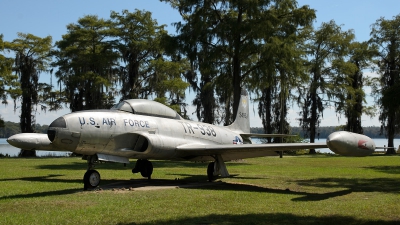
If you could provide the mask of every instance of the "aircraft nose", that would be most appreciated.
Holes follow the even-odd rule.
[[[59,117],[51,123],[47,132],[48,137],[51,142],[53,142],[56,136],[56,129],[53,128],[66,128],[66,122],[64,118],[65,117]]]

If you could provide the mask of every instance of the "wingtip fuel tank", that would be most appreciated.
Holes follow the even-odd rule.
[[[354,156],[358,157],[371,155],[375,150],[376,147],[374,141],[370,138],[364,135],[349,132],[345,131],[338,131],[330,134],[326,140],[327,146],[328,144],[329,149],[338,154],[346,156]]]
[[[16,134],[8,138],[7,141],[9,144],[15,147],[27,150],[52,150],[53,146],[52,146],[47,134],[29,133],[19,133],[21,134]]]

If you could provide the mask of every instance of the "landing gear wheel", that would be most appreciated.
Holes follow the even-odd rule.
[[[140,159],[139,158],[136,162],[135,167],[132,169],[132,173],[139,173],[142,169],[144,165],[144,160]]]
[[[150,181],[153,170],[153,166],[151,162],[146,159],[138,159],[135,166],[132,170],[132,173],[138,173],[140,172],[143,177],[147,177]]]
[[[211,162],[211,164],[210,162],[207,168],[207,174],[209,182],[213,182],[212,181],[216,180],[216,176],[214,176],[214,168],[215,162]]]
[[[140,172],[143,177],[147,177],[150,181],[151,177],[153,170],[153,166],[151,162],[147,160],[143,160],[143,166]]]
[[[84,189],[87,190],[89,188],[94,188],[98,186],[101,180],[99,172],[95,170],[88,170],[85,174],[83,179],[84,183]]]

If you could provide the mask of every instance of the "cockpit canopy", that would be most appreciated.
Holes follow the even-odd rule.
[[[129,99],[131,100],[126,100],[122,101],[111,108],[111,110],[118,110],[127,112],[140,115],[154,116],[159,117],[174,119],[182,119],[178,113],[169,107],[157,102],[144,99]]]

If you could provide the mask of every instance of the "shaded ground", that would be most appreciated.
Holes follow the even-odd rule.
[[[141,179],[140,180],[136,179],[130,179],[132,180],[120,181],[104,185],[100,185],[100,187],[94,190],[129,190],[136,191],[159,190],[163,189],[186,188],[197,188],[211,186],[220,185],[224,182],[206,182],[208,181],[201,182],[197,181],[178,180],[156,179],[149,180]]]

